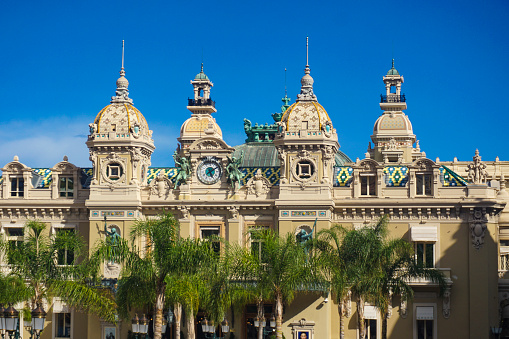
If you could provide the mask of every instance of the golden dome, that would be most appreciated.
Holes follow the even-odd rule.
[[[139,110],[129,103],[112,103],[101,110],[95,118],[94,123],[97,127],[96,133],[104,133],[115,132],[124,134],[133,133],[149,136],[149,128],[145,118]]]
[[[401,112],[394,113],[385,113],[380,116],[375,123],[373,131],[375,135],[380,134],[402,134],[406,135],[409,134],[413,134],[412,125],[407,115]]]
[[[314,130],[321,131],[323,127],[330,124],[330,119],[325,109],[316,101],[298,101],[290,106],[285,112],[281,120],[284,124],[287,131]]]
[[[180,139],[194,139],[207,136],[216,137],[222,139],[222,132],[219,126],[213,117],[209,115],[193,115],[183,123],[181,128],[180,135]]]

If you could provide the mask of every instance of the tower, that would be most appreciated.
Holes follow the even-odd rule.
[[[391,68],[383,78],[386,90],[386,93],[381,95],[380,107],[384,113],[379,117],[375,123],[373,133],[371,137],[375,147],[371,150],[371,143],[366,155],[376,161],[388,163],[408,163],[425,156],[425,153],[420,151],[418,140],[415,149],[413,145],[416,141],[416,136],[413,134],[412,125],[407,115],[403,112],[407,107],[405,95],[401,91],[401,86],[404,81],[404,79],[395,68],[393,59]]]
[[[278,131],[274,143],[278,151],[281,164],[280,199],[294,200],[299,199],[308,199],[312,195],[314,201],[330,199],[332,186],[333,168],[336,154],[339,148],[336,131],[325,109],[319,104],[316,96],[313,91],[314,80],[310,75],[310,70],[307,56],[305,74],[301,80],[301,90],[297,97],[296,102],[286,109],[278,125]]]
[[[122,65],[119,78],[116,82],[116,94],[111,99],[110,104],[103,108],[97,115],[93,123],[89,124],[90,132],[86,143],[89,149],[90,159],[93,164],[93,177],[90,188],[90,198],[89,203],[93,206],[96,202],[108,201],[111,206],[112,195],[121,195],[123,199],[113,199],[118,206],[130,205],[139,205],[140,197],[140,187],[146,184],[146,175],[152,154],[155,148],[152,138],[152,132],[140,111],[133,106],[133,100],[129,98],[128,81],[125,77],[124,62],[124,44],[122,54]]]
[[[212,137],[222,139],[222,132],[211,114],[216,112],[215,103],[211,98],[210,91],[213,86],[213,84],[208,77],[203,71],[203,62],[201,65],[201,70],[191,82],[194,90],[194,98],[189,98],[187,109],[192,113],[190,118],[183,123],[178,140],[182,150],[186,150],[195,141],[203,137]]]

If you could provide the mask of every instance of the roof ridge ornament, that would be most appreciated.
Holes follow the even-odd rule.
[[[132,104],[133,100],[132,99],[128,97],[128,87],[129,83],[127,79],[125,78],[124,59],[124,40],[122,40],[122,60],[120,73],[120,77],[116,82],[117,87],[115,96],[113,96],[110,102],[113,103],[127,103]]]
[[[309,59],[309,45],[308,43],[309,37],[306,37],[306,60],[305,75],[301,79],[301,92],[297,96],[297,101],[317,101],[317,97],[313,92],[313,87],[314,79],[310,76]]]

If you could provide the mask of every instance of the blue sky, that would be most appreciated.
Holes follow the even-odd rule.
[[[271,113],[279,111],[284,93],[286,67],[288,94],[293,103],[298,93],[305,63],[305,38],[310,38],[310,69],[315,81],[314,89],[319,101],[328,112],[338,133],[342,151],[352,158],[363,157],[369,142],[374,122],[380,114],[379,96],[384,90],[382,77],[390,67],[394,55],[397,70],[406,78],[402,88],[407,98],[407,111],[422,149],[429,158],[471,160],[477,147],[485,161],[509,160],[509,150],[503,141],[509,124],[506,101],[509,96],[509,0],[473,1],[235,1],[91,1],[10,1],[2,3],[0,13],[0,96],[1,100],[0,167],[12,160],[15,154],[29,167],[51,167],[66,155],[78,166],[90,166],[85,142],[89,124],[114,94],[121,61],[121,40],[125,40],[125,66],[131,97],[148,122],[157,148],[152,158],[152,166],[171,166],[180,126],[191,114],[186,110],[187,98],[193,95],[189,81],[199,72],[203,52],[205,72],[214,83],[212,94],[218,112],[214,115],[228,144],[234,146],[244,142],[243,117],[259,123],[272,122]]]

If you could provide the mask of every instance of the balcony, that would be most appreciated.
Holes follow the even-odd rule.
[[[381,98],[381,103],[393,103],[406,102],[405,94],[401,94],[401,95],[394,94],[384,95],[382,93]]]
[[[188,98],[188,106],[210,106],[215,107],[215,100],[214,102],[211,98],[207,99],[194,99]]]

